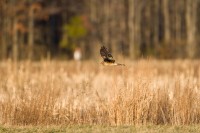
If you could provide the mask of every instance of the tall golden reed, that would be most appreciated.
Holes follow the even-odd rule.
[[[16,64],[10,61],[5,61],[0,63],[0,124],[15,125],[58,125],[81,124],[120,125],[147,124],[169,124],[174,125],[195,124],[200,123],[200,68],[199,61],[180,60],[170,61],[140,60],[133,63],[126,62],[127,67],[104,67],[92,62],[84,62],[79,66],[74,62],[49,61],[33,62],[24,61]]]

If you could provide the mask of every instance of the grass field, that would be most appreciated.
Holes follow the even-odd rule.
[[[31,62],[26,61],[15,63],[8,61],[0,62],[0,124],[3,125],[1,130],[10,130],[5,126],[45,126],[54,125],[58,126],[87,125],[127,126],[134,125],[148,125],[149,123],[155,125],[170,125],[173,127],[187,125],[200,125],[200,68],[199,61],[180,60],[172,61],[141,60],[133,62],[125,61],[126,67],[104,67],[99,65],[99,63],[89,62],[78,63],[74,62],[51,61]],[[126,130],[132,130],[131,127]]]
[[[20,132],[27,133],[33,133],[37,132],[48,133],[89,133],[199,133],[200,131],[200,126],[196,125],[188,126],[164,126],[156,125],[158,126],[153,125],[141,126],[88,126],[84,125],[80,126],[75,125],[77,126],[73,126],[57,127],[53,126],[47,127],[7,127],[0,127],[0,132],[3,133],[22,133]]]

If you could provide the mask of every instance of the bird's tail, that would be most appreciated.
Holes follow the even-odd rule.
[[[117,63],[117,65],[121,66],[125,66],[125,64],[123,64]]]

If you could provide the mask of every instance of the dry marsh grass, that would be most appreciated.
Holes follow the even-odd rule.
[[[131,63],[126,61],[127,67],[105,67],[93,62],[84,62],[80,64],[73,62],[45,61],[37,62],[20,62],[16,64],[10,61],[0,62],[0,124],[7,125],[70,125],[74,124],[105,125],[126,125],[141,124],[148,125],[149,123],[156,124],[184,125],[187,124],[200,124],[200,68],[199,61],[180,60],[172,61],[141,60]]]

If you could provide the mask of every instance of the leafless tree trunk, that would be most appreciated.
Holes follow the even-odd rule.
[[[118,2],[118,1],[110,1],[110,5],[111,5],[113,6],[110,6],[111,12],[110,16],[109,14],[110,18],[110,26],[109,24],[110,32],[110,43],[112,51],[112,54],[116,57],[118,50],[117,52],[118,38],[119,40],[118,36],[119,38],[118,33],[118,28],[120,27],[117,27],[117,18],[119,14],[118,15],[116,10]]]
[[[5,29],[6,30],[5,28],[6,26],[6,19],[5,21],[6,18],[3,19],[3,23],[2,26],[3,24],[2,30],[2,34],[1,39],[2,45],[1,49],[2,48],[1,52],[2,54],[1,53],[2,59],[5,59],[7,54],[6,49],[7,51],[6,47],[7,43],[6,42],[6,35],[7,37]]]
[[[142,21],[141,17],[142,13],[141,10],[143,5],[144,7],[144,3],[143,3],[139,0],[138,0],[135,2],[139,4],[136,5],[135,3],[135,8],[137,12],[136,11],[137,16],[135,18],[135,34],[136,32],[135,37],[135,46],[136,44],[135,49],[136,49],[135,52],[136,57],[138,57],[140,54],[141,37],[141,25]]]
[[[197,13],[196,15],[197,9],[197,0],[187,0],[186,3],[187,3],[186,6],[187,4],[186,11],[186,17],[187,33],[187,49],[188,57],[190,58],[194,58],[196,53],[196,19],[197,15],[196,17]]]
[[[97,31],[97,29],[92,29],[92,33],[90,34],[92,34],[92,38],[90,39],[91,41],[90,40],[90,44],[92,51],[91,49],[92,54],[91,52],[92,56],[91,57],[96,60],[98,57],[96,53],[98,53],[99,47],[101,46],[98,46],[99,43],[103,43],[101,42],[97,42],[98,37],[95,36],[100,33],[96,33],[100,31]],[[97,17],[97,10],[98,2],[95,0],[90,0],[89,6],[90,8],[89,14],[90,18],[90,20],[94,25],[92,26],[95,26],[91,28],[94,28],[96,26],[98,18]],[[99,44],[101,45],[103,44]]]
[[[143,15],[144,15],[145,20],[143,21],[147,21],[142,26],[146,27],[142,30],[144,30],[144,35],[145,35],[144,37],[146,46],[145,46],[144,50],[149,53],[152,54],[152,47],[151,34],[152,30],[151,32],[151,21],[152,23],[151,18],[152,18],[151,13],[151,9],[152,11],[151,6],[152,2],[150,1],[148,1],[146,2],[148,6],[145,6],[145,7],[144,11],[145,10]]]
[[[134,11],[134,0],[129,0],[129,8],[128,6],[129,10],[128,14],[129,14],[128,18],[128,22],[129,32],[128,30],[129,34],[129,54],[131,59],[134,59],[135,58],[135,54],[136,50],[134,42],[134,34],[135,36],[134,31],[134,14],[135,16]]]
[[[164,40],[165,42],[169,42],[170,40],[170,23],[169,8],[169,0],[163,0],[163,5],[164,19]]]
[[[17,25],[18,21],[16,17],[14,17],[13,24],[13,54],[12,52],[13,56],[13,59],[16,63],[18,60],[18,34]]]
[[[109,25],[110,11],[110,0],[105,0],[103,6],[104,17],[103,21],[104,20],[102,29],[103,31],[102,32],[103,36],[102,34],[103,39],[103,43],[106,43],[104,45],[108,46],[110,37],[109,32],[109,27],[110,29]]]
[[[126,23],[127,19],[126,21],[127,16],[126,13],[127,13],[126,9],[126,5],[125,1],[127,0],[120,0],[119,6],[118,8],[122,10],[118,10],[118,14],[117,12],[118,15],[119,13],[117,21],[118,23],[117,27],[119,27],[118,30],[119,34],[118,36],[120,37],[117,37],[119,41],[118,40],[118,44],[120,44],[119,51],[117,52],[121,53],[119,55],[123,57],[125,54],[125,49],[124,49],[126,44],[128,43],[127,28],[126,24],[127,22]]]
[[[7,50],[6,47],[7,45],[6,40],[7,34],[6,32],[7,24],[6,22],[8,18],[7,17],[6,12],[7,4],[5,2],[1,1],[0,4],[0,15],[3,15],[1,16],[0,17],[1,17],[0,24],[0,28],[3,30],[1,30],[2,32],[0,36],[0,40],[1,46],[0,45],[1,49],[1,57],[2,59],[6,59],[7,52],[5,51]]]
[[[29,15],[28,28],[28,59],[31,60],[33,55],[33,50],[34,46],[33,48],[34,42],[34,10],[33,9],[35,8],[30,7],[29,11]]]
[[[181,16],[182,18],[181,13],[181,11],[182,13],[181,8],[184,7],[183,1],[176,1],[176,9],[175,16],[176,20],[175,25],[176,29],[175,27],[176,31],[176,41],[175,39],[176,42],[180,40],[181,40],[181,33],[182,35],[181,30],[181,25],[182,27],[181,22]]]
[[[159,38],[158,40],[159,32],[159,6],[161,6],[161,3],[160,5],[159,0],[154,0],[154,4],[153,9],[154,7],[153,11],[154,17],[153,16],[154,21],[153,19],[154,24],[151,26],[153,26],[153,30],[154,34],[153,41],[154,45],[158,45]]]

